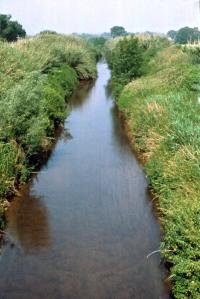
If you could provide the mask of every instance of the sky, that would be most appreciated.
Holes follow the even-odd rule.
[[[0,0],[0,13],[11,14],[13,18],[21,23],[29,35],[33,35],[43,30],[54,30],[58,32],[67,34],[76,32],[79,33],[96,33],[109,32],[111,27],[115,25],[121,25],[129,32],[140,32],[149,31],[166,33],[169,29],[178,29],[185,26],[196,27],[200,27],[200,15],[199,11],[198,0]]]

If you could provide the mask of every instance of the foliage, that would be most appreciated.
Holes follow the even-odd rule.
[[[132,37],[129,39],[125,38],[122,40],[120,40],[112,54],[111,67],[113,75],[117,77],[122,76],[126,79],[125,80],[129,81],[138,77],[141,75],[142,56],[142,52],[141,49],[139,45],[138,39]]]
[[[165,38],[157,37],[153,37],[149,36],[143,36],[139,38],[136,38],[132,36],[122,37],[113,40],[106,43],[106,57],[110,67],[112,76],[110,85],[111,84],[114,96],[118,97],[124,86],[130,81],[139,77],[147,72],[147,67],[149,60],[155,56],[157,52],[164,48],[169,46],[170,42]]]
[[[175,298],[180,299],[189,298],[193,299],[200,298],[200,266],[199,262],[200,254],[200,207],[199,203],[200,193],[200,108],[196,95],[200,85],[200,65],[192,63],[190,55],[177,46],[171,46],[159,51],[150,60],[148,64],[148,73],[142,77],[129,83],[124,89],[118,101],[119,108],[125,115],[133,137],[135,147],[142,157],[154,196],[159,202],[159,211],[161,216],[164,232],[164,237],[161,246],[162,253],[166,260],[172,264],[170,278],[173,284],[173,291]]]
[[[111,33],[111,36],[114,38],[119,36],[123,36],[127,35],[127,33],[125,29],[123,28],[125,27],[119,26],[114,26],[110,29]]]
[[[98,61],[103,57],[104,51],[104,47],[107,40],[103,37],[101,36],[99,37],[92,37],[88,39],[88,40],[92,47],[95,54],[96,60]]]
[[[191,57],[191,62],[194,64],[200,64],[200,45],[195,46],[195,45],[188,46],[188,45],[184,47],[183,50],[184,51]]]
[[[190,42],[191,43],[200,40],[200,32],[197,28],[183,27],[185,28],[181,28],[177,33],[175,37],[175,42],[181,44],[186,44]]]
[[[171,38],[173,40],[175,40],[177,33],[178,32],[174,30],[170,30],[169,32],[168,30],[167,36]]]
[[[48,33],[43,33],[35,38],[22,40],[15,44],[15,48],[19,49],[21,53],[24,60],[24,67],[28,70],[39,70],[43,72],[48,72],[48,68],[57,67],[64,63],[69,65],[75,70],[77,74],[79,79],[88,80],[96,77],[95,57],[88,45],[87,41],[77,37],[61,35],[62,34]]]
[[[79,38],[68,36],[60,35],[50,32],[41,34],[35,38],[20,40],[16,43],[0,42],[0,55],[1,55],[0,68],[0,147],[0,223],[3,223],[2,219],[2,215],[5,208],[5,197],[15,192],[17,184],[27,179],[30,167],[32,168],[32,158],[41,153],[49,150],[54,139],[54,128],[64,121],[67,110],[66,102],[76,87],[78,80],[89,79],[94,79],[96,75],[95,59],[94,54],[87,42]]]
[[[107,56],[112,73],[112,85],[118,87],[114,91],[117,96],[125,84],[138,77],[142,75],[143,55],[143,50],[140,46],[138,39],[133,37],[128,38],[124,38],[119,40],[115,48],[111,52],[110,57]]]
[[[57,34],[57,32],[52,30],[44,30],[40,32],[39,35],[48,34]]]
[[[16,41],[20,36],[21,38],[25,37],[26,33],[21,24],[20,24],[16,21],[11,21],[11,16],[9,15],[0,14],[0,37],[7,40],[8,41]]]

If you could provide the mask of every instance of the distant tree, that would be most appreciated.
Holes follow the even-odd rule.
[[[173,40],[175,40],[177,33],[178,32],[174,30],[170,30],[169,32],[168,30],[167,36],[171,38]]]
[[[105,32],[100,35],[106,39],[109,39],[111,37],[111,33],[109,32]]]
[[[48,34],[57,34],[57,32],[52,30],[44,30],[40,32],[39,35]]]
[[[20,37],[25,37],[26,35],[26,33],[21,24],[20,24],[16,21],[11,21],[11,17],[10,15],[0,14],[0,37],[10,42],[11,41],[15,41]]]
[[[182,28],[178,31],[175,39],[176,43],[185,44],[189,43],[187,42],[191,42],[198,41],[200,38],[200,31],[196,28],[185,27],[183,28]]]
[[[123,28],[125,27],[119,26],[115,26],[113,27],[112,27],[110,31],[111,31],[111,35],[112,37],[123,36],[127,35],[127,33],[125,29]]]

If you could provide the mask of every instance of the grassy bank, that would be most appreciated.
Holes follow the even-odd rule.
[[[145,169],[150,181],[150,186],[153,191],[154,197],[159,204],[160,212],[164,233],[161,249],[163,255],[170,265],[170,279],[172,281],[174,297],[180,299],[191,298],[196,299],[200,298],[200,104],[198,100],[198,93],[200,89],[200,68],[198,54],[199,50],[191,51],[172,45],[153,51],[146,61],[146,70],[142,76],[125,86],[117,101],[119,108],[125,115],[135,147],[144,161]],[[144,51],[144,59],[147,57]]]
[[[4,226],[3,215],[4,211],[7,205],[5,198],[15,193],[18,184],[27,180],[33,168],[32,161],[36,162],[38,155],[49,150],[54,139],[54,130],[58,125],[64,121],[67,110],[66,102],[75,89],[79,80],[87,80],[96,78],[95,55],[87,43],[82,39],[69,36],[68,37],[54,33],[50,34],[43,34],[31,39],[20,40],[16,43],[10,44],[4,42],[0,42],[0,99],[1,103],[0,108],[0,227]]]

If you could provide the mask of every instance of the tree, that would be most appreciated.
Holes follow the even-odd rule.
[[[123,36],[127,35],[127,33],[124,28],[125,27],[119,26],[115,26],[111,28],[111,36],[114,38],[118,36]]]
[[[175,40],[177,33],[178,32],[174,30],[170,30],[167,34],[167,36],[171,38],[173,40]]]
[[[191,42],[198,41],[200,38],[200,32],[197,28],[183,27],[185,28],[181,28],[177,33],[175,40],[176,43],[183,44],[188,44],[186,43]]]
[[[57,32],[52,30],[44,30],[40,32],[39,35],[52,34],[57,34]]]
[[[119,41],[116,47],[113,51],[112,59],[111,64],[111,68],[114,76],[119,77],[125,82],[128,82],[142,75],[143,57],[143,51],[139,44],[139,42],[137,38],[131,37],[129,38],[125,38]]]
[[[20,24],[16,21],[11,21],[11,17],[10,15],[0,14],[0,37],[10,42],[11,41],[15,41],[20,37],[25,37],[26,35],[26,33],[21,24]]]

